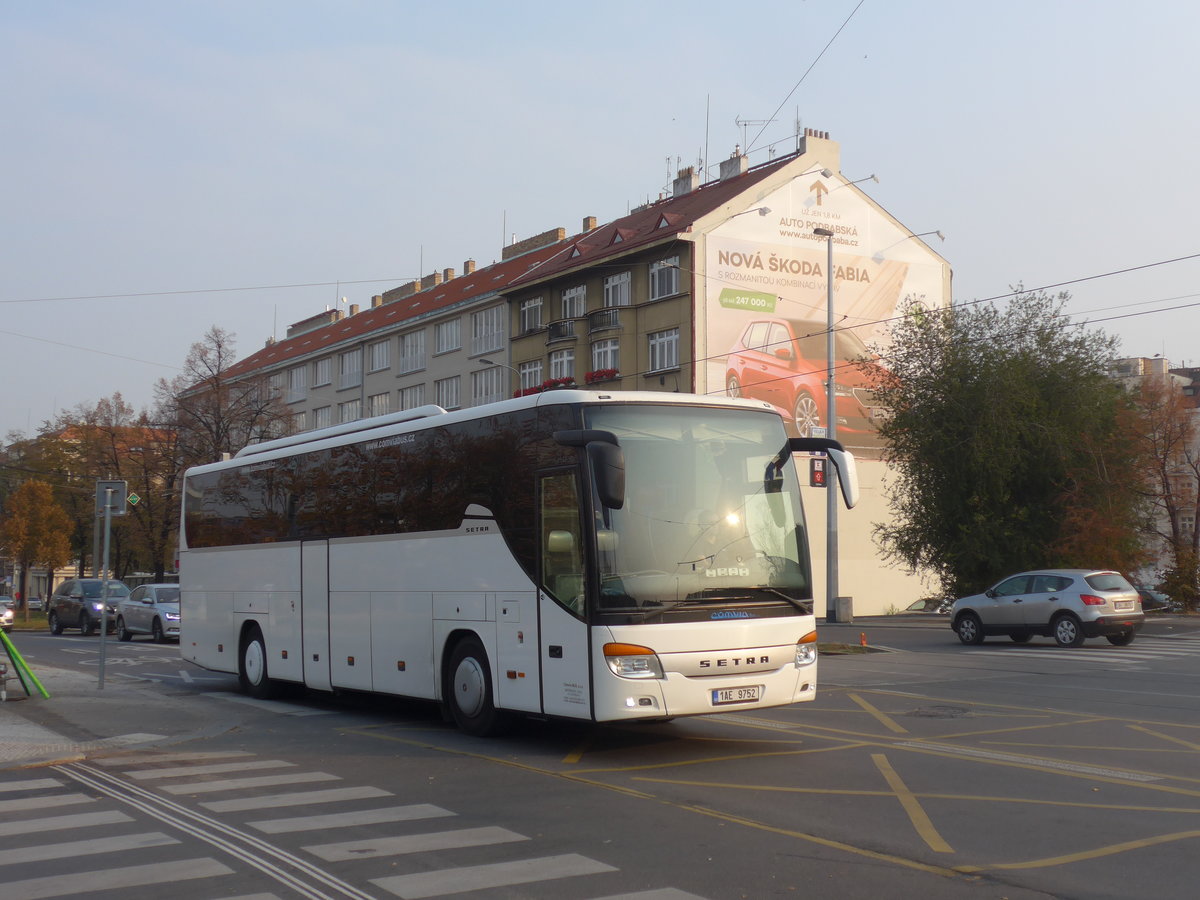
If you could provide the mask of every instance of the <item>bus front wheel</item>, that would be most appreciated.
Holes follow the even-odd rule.
[[[277,685],[268,676],[267,654],[264,640],[259,628],[255,625],[244,634],[239,655],[239,681],[244,692],[257,699],[269,699],[277,694]]]
[[[454,646],[447,669],[445,697],[455,724],[462,732],[475,736],[487,736],[499,733],[504,729],[505,717],[494,706],[489,662],[484,647],[476,637],[470,636],[462,639]]]

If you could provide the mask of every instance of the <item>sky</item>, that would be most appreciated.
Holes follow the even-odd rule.
[[[1200,138],[1195,91],[1200,83],[1200,6],[1177,1],[1020,0],[998,5],[945,0],[798,0],[757,2],[383,2],[379,0],[127,0],[8,0],[0,6],[0,76],[4,129],[0,152],[0,439],[36,431],[59,413],[118,394],[138,409],[151,405],[156,381],[177,377],[190,347],[215,325],[234,335],[239,359],[344,297],[351,305],[427,273],[498,260],[504,245],[560,226],[577,234],[586,215],[608,222],[669,188],[676,169],[705,160],[713,169],[739,145],[755,164],[795,148],[796,125],[828,132],[840,144],[842,175],[877,179],[859,186],[912,232],[942,231],[926,240],[951,263],[955,302],[1001,297],[1017,286],[1069,291],[1068,313],[1120,340],[1120,353],[1200,366],[1200,230],[1195,226],[1196,189],[1187,187]]]

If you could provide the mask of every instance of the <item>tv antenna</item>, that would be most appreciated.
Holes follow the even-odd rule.
[[[745,152],[749,154],[748,138],[748,134],[747,130],[749,126],[765,126],[778,120],[774,118],[763,120],[756,120],[742,119],[740,116],[735,118],[735,124],[743,130],[743,134],[742,147],[746,148]]]

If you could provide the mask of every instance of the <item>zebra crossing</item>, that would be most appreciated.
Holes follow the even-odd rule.
[[[1168,660],[1182,658],[1193,658],[1200,654],[1200,637],[1167,637],[1139,635],[1132,644],[1120,648],[1094,641],[1077,648],[1068,648],[1045,644],[1004,645],[1000,638],[990,639],[989,645],[961,648],[966,652],[974,655],[1003,653],[1006,662],[1015,659],[1055,660],[1075,664],[1093,664],[1107,666],[1138,666],[1154,660]]]
[[[133,753],[43,769],[0,772],[0,900],[116,896],[134,889],[171,885],[173,892],[191,897],[281,900],[297,896],[319,900],[378,900],[446,897],[466,892],[530,886],[530,896],[557,896],[556,884],[619,872],[620,868],[579,853],[538,853],[538,840],[497,823],[454,828],[455,812],[427,802],[406,803],[389,790],[368,786],[334,786],[340,776],[303,770],[288,760],[259,758],[245,751]],[[592,900],[705,900],[697,895],[668,886],[622,894],[600,890]],[[430,853],[460,864],[429,868]],[[487,857],[472,859],[471,852],[486,848]],[[175,798],[194,797],[190,806]],[[573,885],[574,897],[587,891]]]

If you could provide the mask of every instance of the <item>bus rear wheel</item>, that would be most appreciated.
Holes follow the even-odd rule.
[[[256,626],[252,626],[243,637],[239,653],[239,681],[244,692],[257,699],[270,699],[278,693],[278,686],[268,676],[267,652],[261,630]]]
[[[489,662],[483,645],[475,636],[461,638],[454,647],[446,671],[445,698],[456,726],[465,733],[480,737],[498,734],[504,730],[507,718],[494,706]]]

